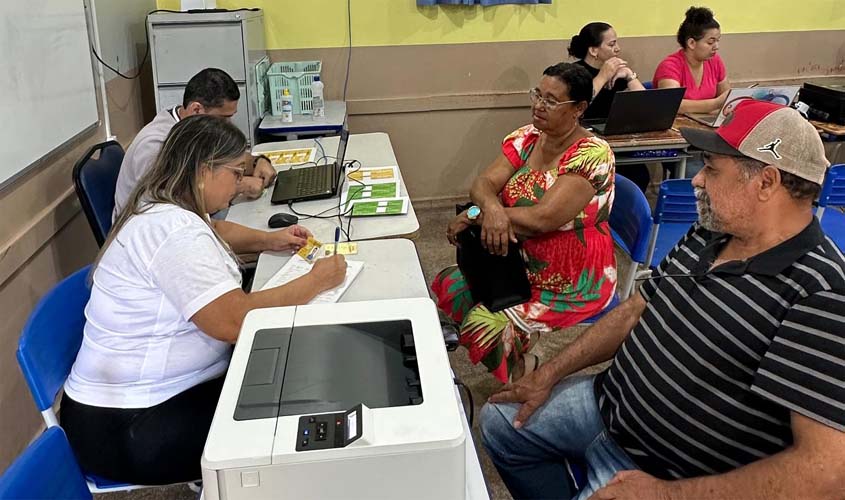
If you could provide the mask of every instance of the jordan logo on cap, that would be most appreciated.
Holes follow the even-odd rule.
[[[762,152],[768,152],[772,154],[775,159],[782,159],[781,155],[777,152],[777,148],[782,142],[780,138],[778,138],[773,141],[761,147],[757,147],[757,151]]]

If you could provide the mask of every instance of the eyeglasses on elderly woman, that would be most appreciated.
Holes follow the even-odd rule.
[[[541,103],[546,110],[553,111],[559,107],[564,104],[577,102],[574,100],[560,101],[550,98],[541,97],[539,89],[535,88],[531,88],[528,92],[530,99],[533,104]]]

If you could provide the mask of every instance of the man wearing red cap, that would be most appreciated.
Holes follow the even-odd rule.
[[[598,322],[548,363],[516,383],[505,385],[482,410],[481,435],[495,465],[515,498],[642,499],[744,499],[845,498],[845,258],[822,232],[812,207],[828,166],[818,133],[792,108],[750,100],[741,104],[718,130],[681,129],[686,141],[704,152],[705,168],[694,177],[700,219],[633,296]],[[588,473],[580,492],[573,489],[565,465],[577,461]],[[612,359],[609,368],[596,376],[565,377],[582,369]]]

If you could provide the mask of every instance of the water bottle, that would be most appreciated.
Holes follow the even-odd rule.
[[[321,81],[319,75],[314,77],[314,79],[311,85],[312,95],[312,112],[313,118],[321,118],[325,116],[325,105],[323,95],[324,85]]]
[[[287,123],[293,123],[293,117],[292,96],[291,96],[288,88],[284,88],[281,100],[282,118],[282,122]]]

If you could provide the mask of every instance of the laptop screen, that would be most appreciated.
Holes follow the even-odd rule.
[[[336,154],[337,166],[342,169],[344,162],[347,145],[349,135],[350,134],[344,123],[344,127],[342,128],[339,140],[337,153]]]
[[[800,89],[800,86],[777,86],[773,87],[765,87],[731,88],[724,103],[712,124],[713,127],[718,127],[735,108],[740,101],[746,99],[752,99],[770,102],[787,106],[791,104],[795,99]]]

